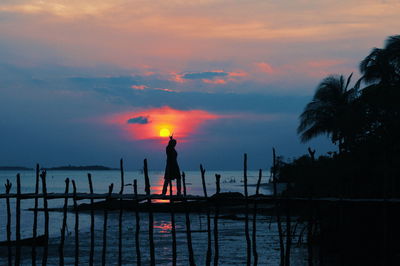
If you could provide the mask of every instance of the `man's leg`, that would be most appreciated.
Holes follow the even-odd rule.
[[[181,195],[181,178],[180,177],[176,179],[177,185],[177,195]]]
[[[168,187],[169,181],[166,179],[164,179],[164,183],[162,193],[164,195],[166,195]]]

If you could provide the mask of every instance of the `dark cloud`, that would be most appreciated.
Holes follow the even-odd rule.
[[[137,116],[139,117],[134,117],[129,119],[127,122],[129,124],[148,124],[149,122],[148,118],[143,116]]]
[[[193,79],[191,80],[200,79],[211,79],[219,77],[224,77],[229,75],[228,73],[219,71],[208,71],[206,72],[202,72],[188,73],[183,75],[182,78],[187,79]]]

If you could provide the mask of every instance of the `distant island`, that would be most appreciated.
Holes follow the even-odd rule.
[[[33,170],[33,168],[30,168],[18,166],[0,166],[0,170],[6,171],[10,170],[12,171],[19,170],[17,171],[28,170]]]
[[[68,170],[77,171],[87,171],[106,170],[119,170],[116,168],[112,168],[104,166],[99,165],[87,166],[75,166],[69,165],[67,166],[61,166],[57,167],[45,168],[43,169],[50,170],[60,170],[64,171]]]

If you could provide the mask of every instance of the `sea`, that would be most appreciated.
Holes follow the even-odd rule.
[[[245,225],[243,220],[219,219],[219,265],[246,265],[246,254]],[[256,221],[257,251],[259,259],[259,265],[279,265],[279,237],[275,217],[258,215]],[[154,213],[154,234],[156,261],[156,265],[172,265],[172,256],[171,215],[167,213]],[[47,193],[63,193],[65,189],[65,179],[75,180],[78,193],[89,193],[88,176],[88,171],[47,171]],[[190,213],[193,247],[196,264],[201,265],[205,264],[207,245],[207,219],[204,213]],[[221,174],[221,192],[239,192],[244,193],[243,178],[243,171],[206,171],[206,182],[208,195],[214,194],[216,189],[215,174]],[[123,265],[136,265],[135,228],[135,214],[131,212],[123,212],[123,254],[122,261]],[[111,211],[108,216],[106,265],[117,265],[118,257],[118,226],[119,212]],[[58,250],[63,216],[62,212],[50,212],[49,245],[49,252],[48,265],[59,265]],[[110,184],[114,183],[114,192],[120,192],[120,170],[106,170],[104,171],[91,171],[94,193],[107,193]],[[35,189],[35,171],[30,169],[25,171],[0,171],[0,184],[5,184],[8,178],[12,184],[11,194],[16,192],[16,174],[20,172],[22,193],[33,193]],[[79,221],[80,265],[87,265],[89,260],[90,240],[90,212],[79,212]],[[188,258],[185,223],[185,214],[175,213],[177,241],[177,265],[188,265]],[[65,255],[65,265],[74,265],[74,246],[75,242],[74,233],[75,218],[73,212],[67,212],[67,227],[64,251]],[[28,208],[33,208],[35,202],[31,199],[21,200],[21,238],[28,238],[32,236],[33,212]],[[140,216],[140,245],[142,265],[149,265],[148,214],[143,212]],[[98,210],[95,214],[95,265],[100,265],[103,242],[103,212]],[[297,243],[302,224],[295,234],[291,255],[291,265],[307,265],[307,251],[305,243]],[[144,194],[144,176],[142,171],[125,171],[125,179],[124,193],[133,194],[133,180],[137,180],[139,194]],[[186,186],[188,195],[203,195],[200,171],[187,171],[186,176]],[[161,193],[164,180],[162,171],[150,171],[151,194],[157,194]],[[5,199],[0,199],[0,241],[5,241],[7,220]],[[249,195],[254,195],[259,174],[258,171],[248,171],[248,185]],[[271,174],[264,172],[261,183],[260,194],[272,194],[272,187],[268,182]],[[22,247],[22,265],[31,265],[31,247]],[[38,213],[38,235],[44,234],[44,216],[42,211]],[[15,200],[11,199],[12,223],[12,239],[15,239]],[[7,265],[7,247],[0,247],[0,265]],[[60,199],[48,200],[49,208],[59,208],[63,206],[64,200]],[[42,249],[38,248],[38,263],[40,263]],[[39,207],[43,207],[43,201],[39,199]],[[5,187],[2,186],[1,194],[5,193]],[[87,203],[87,200],[82,200],[78,203]],[[72,207],[72,199],[68,203]],[[72,183],[69,190],[72,192]]]

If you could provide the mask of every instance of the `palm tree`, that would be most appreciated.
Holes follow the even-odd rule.
[[[384,48],[374,48],[371,52],[360,64],[360,71],[363,75],[364,82],[371,84],[375,84],[392,85],[400,82],[400,35],[394,35],[396,36],[391,36],[386,40]]]
[[[350,113],[349,109],[351,105],[357,97],[360,80],[356,83],[354,88],[348,90],[352,75],[351,73],[346,82],[344,76],[331,75],[322,80],[318,86],[311,102],[307,104],[303,112],[300,116],[300,124],[297,130],[300,135],[302,142],[306,142],[313,138],[324,134],[328,135],[335,144],[339,141],[339,151],[345,150],[346,145],[343,144],[349,139],[348,133],[351,128],[351,122],[349,118]]]

